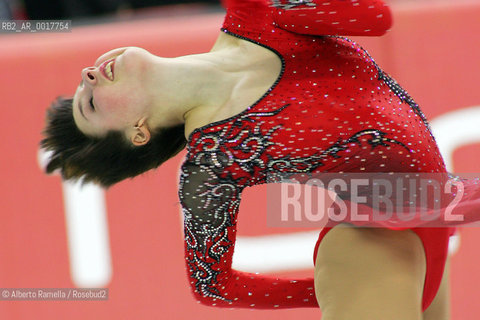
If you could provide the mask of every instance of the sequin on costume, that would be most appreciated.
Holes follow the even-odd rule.
[[[185,219],[185,247],[187,268],[194,295],[203,304],[224,307],[273,308],[318,307],[314,292],[314,279],[281,279],[242,272],[231,269],[236,233],[236,227],[242,190],[246,187],[267,182],[267,175],[288,172],[445,172],[445,166],[424,116],[418,106],[398,84],[378,67],[368,53],[354,42],[340,36],[347,35],[382,35],[390,26],[391,20],[388,8],[380,1],[371,0],[345,1],[274,1],[270,3],[258,0],[229,1],[223,29],[226,34],[257,44],[275,53],[283,64],[277,80],[259,100],[238,115],[206,125],[193,131],[188,140],[188,153],[181,170],[179,194]],[[424,229],[416,231],[424,243],[427,265],[423,305],[424,309],[429,305],[437,290],[443,271],[451,228]],[[329,229],[323,229],[320,241]]]
[[[311,0],[290,0],[286,1],[276,0],[272,0],[272,5],[270,6],[283,9],[291,9],[300,6],[304,5],[309,6],[316,6],[316,4]]]

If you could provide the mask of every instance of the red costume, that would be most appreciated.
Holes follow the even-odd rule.
[[[383,2],[374,0],[282,1],[239,0],[227,2],[227,13],[222,31],[228,34],[264,47],[277,54],[282,63],[282,69],[277,80],[258,101],[233,117],[206,125],[193,131],[188,140],[188,153],[182,168],[180,189],[179,193],[185,217],[185,244],[187,268],[195,296],[204,304],[225,307],[277,308],[318,307],[312,279],[281,279],[236,271],[231,268],[236,232],[237,215],[242,191],[245,187],[266,183],[268,174],[287,172],[417,172],[445,173],[445,166],[424,116],[415,102],[395,81],[379,68],[365,50],[351,40],[341,37],[345,35],[383,35],[391,25],[391,13]],[[442,276],[447,253],[448,240],[453,228],[411,228],[422,240],[425,250],[427,269],[423,299],[423,310],[427,308],[437,292]],[[321,232],[317,247],[323,236],[332,228],[326,228]]]

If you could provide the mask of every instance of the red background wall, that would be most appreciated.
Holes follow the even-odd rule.
[[[43,175],[36,160],[46,108],[58,94],[72,94],[80,79],[80,69],[92,64],[99,55],[113,48],[125,46],[143,47],[158,55],[167,57],[208,51],[214,41],[223,18],[221,14],[169,18],[74,28],[73,33],[1,35],[0,43],[0,288],[72,287],[60,177]],[[228,310],[209,308],[197,304],[190,295],[184,265],[180,210],[176,192],[178,169],[182,154],[155,171],[130,181],[122,182],[108,191],[106,195],[113,274],[108,286],[110,294],[108,301],[0,301],[0,319],[164,319],[246,319],[319,319],[320,313],[316,309],[273,311]],[[479,81],[480,33],[480,4],[469,1],[409,1],[393,3],[395,22],[393,30],[385,37],[377,39],[356,39],[367,48],[381,66],[395,77],[415,98],[429,118],[433,119],[453,110],[480,105]],[[480,285],[480,255],[477,244],[480,239],[480,232],[472,228],[463,228],[461,249],[453,258],[452,291],[453,319],[479,319],[480,307],[476,299]],[[263,193],[249,190],[242,201],[239,235],[253,235],[291,231],[266,228]],[[475,161],[480,155],[480,149],[472,145],[460,148],[454,155],[455,172],[480,172],[480,165]],[[310,270],[293,270],[288,274],[312,275]]]

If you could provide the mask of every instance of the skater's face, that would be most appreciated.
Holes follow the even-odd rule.
[[[89,136],[101,137],[111,130],[121,131],[127,133],[128,129],[136,125],[146,113],[151,102],[151,97],[145,89],[149,76],[148,67],[153,55],[143,49],[134,47],[116,49],[108,52],[98,58],[93,66],[83,69],[81,73],[81,81],[75,93],[73,103],[73,114],[75,122],[80,131]]]

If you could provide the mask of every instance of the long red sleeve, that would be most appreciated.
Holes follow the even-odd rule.
[[[317,35],[367,36],[379,36],[384,34],[392,25],[392,18],[390,10],[383,1],[377,0],[318,0],[304,1],[300,4],[294,4],[294,1],[288,1],[274,0],[273,3],[276,9],[274,13],[274,19],[278,26],[289,31],[302,34]]]
[[[382,0],[306,0],[300,1],[278,0],[246,0],[242,1],[234,0],[224,0],[223,3],[227,9],[233,9],[239,12],[243,11],[247,15],[253,15],[256,7],[268,5],[273,9],[274,20],[280,28],[300,34],[319,35],[360,36],[379,36],[384,34],[392,27],[392,16],[388,6]]]
[[[185,240],[185,254],[188,274],[193,294],[198,301],[205,305],[221,307],[232,307],[267,309],[305,307],[318,307],[314,291],[314,279],[282,279],[237,271],[232,269],[232,259],[235,245],[237,217],[242,187],[240,185],[245,179],[235,182],[227,177],[221,177],[222,171],[215,167],[206,163],[205,159],[197,158],[194,162],[186,161],[182,167],[180,195],[184,212]]]

